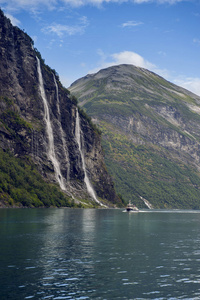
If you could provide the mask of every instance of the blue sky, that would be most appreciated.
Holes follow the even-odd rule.
[[[190,90],[200,95],[200,0],[32,0],[0,0],[0,6],[13,23],[22,29],[32,37],[38,50],[49,66],[57,71],[63,84],[67,87],[75,80],[86,75],[97,71],[102,68],[123,63],[127,63],[146,68],[162,76],[166,79]]]

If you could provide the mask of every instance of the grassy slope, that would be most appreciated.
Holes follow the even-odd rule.
[[[115,117],[122,116],[126,117],[141,115],[148,117],[152,120],[167,127],[171,127],[183,135],[188,135],[180,128],[170,123],[165,119],[157,115],[147,105],[153,106],[171,105],[177,109],[180,113],[184,122],[188,122],[191,119],[199,123],[200,119],[200,115],[191,112],[186,104],[196,104],[195,100],[188,94],[182,95],[180,91],[172,84],[153,74],[141,72],[141,76],[133,78],[136,83],[133,87],[125,82],[119,86],[119,82],[112,82],[112,90],[106,89],[109,78],[105,78],[100,80],[91,80],[84,85],[84,89],[74,92],[75,96],[80,97],[80,102],[84,101],[83,107],[90,116],[98,119],[98,125],[102,132],[102,140],[105,153],[105,157],[108,170],[114,179],[117,192],[121,194],[127,202],[130,198],[140,207],[144,205],[139,196],[142,196],[148,200],[156,207],[191,208],[200,208],[200,191],[198,187],[200,186],[200,174],[192,166],[184,164],[177,160],[165,149],[161,147],[152,145],[137,145],[133,143],[128,135],[123,132],[120,128],[113,125],[109,120],[104,118],[105,114]],[[82,99],[81,95],[88,91],[92,91]],[[149,92],[142,88],[139,88],[145,85]],[[200,139],[196,135],[195,138]]]
[[[156,208],[162,207],[163,208],[192,208],[196,209],[200,208],[200,192],[199,188],[200,184],[200,178],[198,173],[192,168],[170,158],[170,154],[165,150],[157,147],[149,147],[142,145],[134,145],[126,136],[119,133],[114,133],[108,130],[109,124],[101,124],[101,128],[104,136],[103,141],[103,145],[105,152],[105,158],[108,170],[114,179],[117,192],[123,196],[126,200],[130,199],[134,201],[139,207],[143,207],[144,205],[139,196],[146,198]]]

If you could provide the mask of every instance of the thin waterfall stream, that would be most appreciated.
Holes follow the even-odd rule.
[[[60,102],[58,90],[58,85],[55,77],[53,73],[53,75],[56,91],[57,108],[59,116],[59,120],[60,126],[59,125],[61,135],[62,145],[63,143],[63,148],[65,156],[67,163],[67,182],[69,182],[70,178],[70,162],[68,153],[66,149],[67,149],[67,146],[65,141],[63,129],[61,123],[61,119],[60,106]]]
[[[62,190],[65,190],[65,186],[63,177],[61,173],[60,166],[55,154],[54,141],[53,131],[51,123],[49,109],[47,100],[44,87],[43,78],[41,70],[40,61],[38,57],[36,57],[37,59],[37,68],[39,80],[39,87],[44,106],[44,118],[46,123],[46,127],[48,138],[48,143],[49,141],[48,148],[48,156],[53,165],[56,179],[60,186]]]
[[[81,134],[80,123],[80,119],[78,109],[76,111],[76,123],[75,134],[76,140],[78,144],[79,149],[82,161],[82,165],[84,173],[84,181],[86,185],[87,189],[88,192],[91,196],[99,205],[104,206],[97,198],[95,194],[94,190],[89,180],[86,169],[84,154],[83,153],[81,143]]]

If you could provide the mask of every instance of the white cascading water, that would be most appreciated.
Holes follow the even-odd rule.
[[[151,203],[147,200],[141,196],[139,196],[145,204],[149,209],[153,209],[153,207]]]
[[[46,123],[46,127],[49,143],[48,152],[48,156],[53,165],[56,179],[60,186],[62,190],[65,190],[65,186],[62,174],[61,173],[60,166],[55,154],[54,141],[53,132],[50,119],[49,109],[47,100],[45,92],[44,87],[43,79],[41,70],[40,61],[38,57],[36,57],[37,59],[37,66],[39,81],[39,87],[41,95],[44,105],[44,118]]]
[[[76,139],[79,149],[82,161],[82,165],[84,173],[84,181],[86,185],[87,189],[88,192],[91,196],[99,205],[104,206],[97,198],[95,194],[94,190],[90,182],[87,174],[85,162],[84,155],[82,150],[81,141],[81,136],[80,121],[78,109],[76,111],[76,120],[75,135]]]
[[[59,98],[58,87],[56,79],[54,75],[53,73],[53,76],[56,89],[57,108],[58,110],[60,126],[58,127],[60,127],[61,137],[62,142],[65,155],[65,156],[67,163],[67,179],[68,183],[70,179],[70,165],[69,156],[66,150],[67,148],[66,141],[65,143],[64,133],[61,125],[60,112],[60,102]]]

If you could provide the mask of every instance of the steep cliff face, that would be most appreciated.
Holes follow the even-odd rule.
[[[70,96],[69,91],[62,86],[55,71],[50,69],[44,62],[41,57],[39,52],[33,47],[33,43],[30,37],[18,28],[12,26],[10,22],[0,10],[0,147],[5,151],[11,152],[14,156],[21,157],[29,156],[34,162],[47,182],[51,182],[58,184],[65,193],[75,199],[90,199],[90,201],[102,205],[100,204],[106,200],[111,203],[115,203],[119,201],[115,193],[112,181],[106,170],[101,146],[100,137],[83,113],[77,109],[76,101]],[[77,139],[79,134],[80,146]],[[88,177],[88,183],[84,178]],[[91,193],[90,188],[94,194]]]
[[[95,74],[88,75],[74,82],[69,89],[79,99],[79,105],[83,107],[101,129],[108,168],[115,179],[117,190],[128,200],[132,197],[139,206],[143,205],[141,196],[147,199],[156,207],[181,207],[188,208],[200,207],[200,172],[200,97],[163,79],[159,76],[147,70],[130,65],[120,65],[101,70]]]

